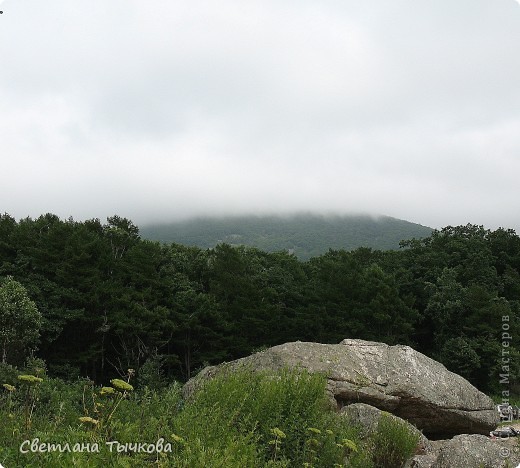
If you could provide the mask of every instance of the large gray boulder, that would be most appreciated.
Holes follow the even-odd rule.
[[[246,366],[256,370],[269,370],[274,371],[284,368],[300,368],[325,374],[328,379],[328,391],[331,399],[338,408],[357,402],[366,403],[405,419],[413,424],[428,436],[434,438],[449,438],[458,434],[487,434],[498,425],[498,414],[491,399],[478,390],[462,377],[449,371],[441,364],[407,346],[391,346],[381,343],[350,339],[346,339],[339,344],[322,344],[307,342],[294,342],[280,345],[238,360],[205,369],[185,385],[184,394],[187,398],[206,380],[218,373]]]

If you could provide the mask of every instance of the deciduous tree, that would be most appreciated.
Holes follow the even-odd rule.
[[[12,277],[8,277],[0,284],[0,344],[2,356],[2,363],[7,363],[7,359],[9,352],[16,350],[24,351],[35,345],[39,337],[42,318],[35,304],[29,297],[23,285],[16,281]]]

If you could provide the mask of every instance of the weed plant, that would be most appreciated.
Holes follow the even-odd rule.
[[[416,451],[419,441],[419,435],[411,430],[406,422],[397,420],[387,413],[383,412],[379,421],[377,430],[372,439],[372,457],[374,464],[374,468],[401,468],[407,459],[413,456]]]

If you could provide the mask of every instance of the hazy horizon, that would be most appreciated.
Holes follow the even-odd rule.
[[[439,226],[432,226],[416,220],[405,219],[385,214],[377,214],[365,212],[338,212],[326,211],[322,212],[305,210],[299,210],[291,212],[269,212],[253,213],[241,212],[217,214],[213,213],[188,215],[184,217],[166,217],[155,220],[141,222],[122,213],[113,213],[105,217],[96,216],[90,217],[61,216],[57,213],[49,212],[41,213],[34,216],[28,215],[20,217],[16,217],[7,212],[3,213],[12,216],[18,221],[28,218],[34,219],[47,214],[55,215],[64,221],[71,219],[77,222],[83,222],[88,220],[97,219],[102,223],[106,222],[108,217],[115,215],[128,219],[141,229],[151,227],[194,222],[204,220],[223,220],[230,221],[234,220],[255,218],[260,219],[270,219],[274,218],[283,219],[292,219],[301,217],[322,218],[326,219],[363,218],[370,218],[375,221],[383,219],[393,219],[406,222],[433,229],[440,230],[448,226],[464,226],[468,224],[483,225],[476,223],[468,223],[450,224]],[[515,229],[508,226],[494,226],[482,225],[486,229],[494,230],[498,228]]]
[[[262,218],[290,219],[306,217],[328,219],[341,218],[370,218],[374,220],[378,220],[383,218],[400,219],[394,217],[381,214],[375,214],[360,212],[343,213],[335,212],[314,212],[301,210],[293,212],[281,213],[272,212],[258,213],[241,213],[218,215],[213,214],[193,216],[183,218],[179,218],[167,220],[161,220],[154,222],[143,223],[142,226],[146,226],[161,225],[175,223],[184,223],[201,220],[231,220],[249,218],[264,219]],[[421,224],[413,221],[403,220],[415,224]],[[429,226],[422,225],[426,227],[431,227]]]

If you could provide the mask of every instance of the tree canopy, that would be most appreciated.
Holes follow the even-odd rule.
[[[408,344],[466,377],[483,390],[497,389],[500,380],[502,351],[502,322],[507,317],[508,333],[516,339],[520,332],[520,239],[513,230],[500,229],[492,231],[473,225],[444,228],[425,238],[404,240],[399,251],[385,251],[362,248],[349,251],[332,250],[303,262],[287,251],[267,252],[251,247],[222,244],[208,249],[171,243],[167,244],[141,239],[138,228],[129,220],[115,215],[103,223],[97,219],[85,221],[61,220],[53,214],[17,221],[7,214],[0,215],[0,278],[4,278],[0,291],[1,343],[8,357],[13,346],[33,348],[40,334],[39,353],[56,376],[68,377],[83,375],[102,382],[129,368],[138,370],[149,362],[160,362],[165,375],[185,380],[204,365],[241,357],[268,346],[296,340],[334,343],[346,338],[358,338],[396,344]],[[519,375],[519,360],[512,359],[508,370],[512,382]],[[514,339],[509,348],[512,357],[519,354]],[[9,313],[25,319],[13,322]],[[17,301],[24,306],[8,308]]]

